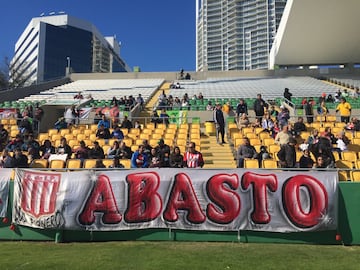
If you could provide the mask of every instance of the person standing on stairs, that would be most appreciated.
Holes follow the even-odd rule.
[[[216,103],[216,105],[215,109],[213,113],[213,119],[215,123],[216,129],[216,134],[217,142],[218,144],[222,144],[226,143],[224,138],[225,134],[225,121],[224,117],[223,112],[221,109],[221,105],[220,103]]]

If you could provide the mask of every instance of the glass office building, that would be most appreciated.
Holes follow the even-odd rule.
[[[287,0],[196,0],[196,67],[198,71],[217,71],[240,70],[267,69],[269,60],[269,53]]]
[[[11,62],[11,69],[10,73],[13,81],[20,78],[26,81],[25,85],[29,85],[63,77],[69,72],[83,73],[100,72],[127,72],[131,70],[120,56],[120,48],[119,44],[114,37],[103,37],[93,25],[85,21],[70,16],[65,14],[33,18],[16,43],[14,56]]]

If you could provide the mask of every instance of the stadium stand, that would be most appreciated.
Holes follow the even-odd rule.
[[[293,94],[292,101],[295,108],[302,108],[301,102],[304,98],[317,100],[323,93],[334,94],[340,89],[347,89],[352,93],[356,87],[356,81],[345,76],[341,82],[340,77],[322,80],[308,76],[268,77],[216,77],[200,80],[181,81],[181,89],[171,89],[171,83],[163,79],[83,79],[64,84],[41,92],[37,95],[31,95],[16,101],[3,101],[1,106],[8,109],[17,108],[23,110],[28,106],[40,102],[40,106],[58,106],[62,102],[64,110],[67,105],[74,101],[74,96],[80,92],[84,97],[91,95],[92,101],[85,99],[83,104],[79,103],[80,107],[92,106],[93,111],[107,107],[111,108],[111,98],[141,94],[144,99],[144,106],[143,110],[134,115],[132,110],[127,113],[132,122],[140,118],[140,128],[122,128],[125,143],[133,152],[146,139],[152,147],[156,147],[161,137],[170,147],[179,146],[182,153],[186,151],[187,144],[191,141],[196,142],[196,149],[204,154],[205,162],[204,168],[236,168],[236,151],[245,136],[249,138],[252,144],[259,153],[262,146],[266,146],[272,158],[258,163],[254,161],[252,165],[245,166],[253,169],[259,167],[274,168],[279,165],[277,156],[280,146],[274,143],[274,138],[268,133],[262,132],[262,128],[254,127],[238,128],[235,117],[231,114],[227,115],[227,138],[228,144],[220,145],[216,144],[215,130],[213,125],[211,112],[206,112],[205,104],[210,101],[230,104],[233,112],[240,98],[244,98],[248,105],[251,123],[253,119],[252,105],[257,93],[261,93],[264,99],[269,103],[273,101],[278,110],[283,103],[283,91],[285,87],[289,88]],[[95,118],[85,125],[80,123],[60,131],[49,124],[46,130],[38,134],[37,139],[40,144],[49,139],[55,147],[59,144],[61,137],[65,137],[72,149],[77,148],[82,140],[90,147],[96,139],[106,154],[115,139],[100,139],[96,137],[97,126]],[[159,97],[163,93],[169,96],[182,98],[186,93],[190,99],[189,108],[194,114],[189,113],[183,120],[177,119],[170,119],[170,124],[150,122],[150,115],[158,105]],[[358,167],[360,133],[347,131],[344,133],[350,138],[351,143],[341,159],[340,154],[334,151],[334,157],[340,170],[340,180],[354,180],[353,175],[346,170]],[[306,123],[307,129],[299,134],[299,144],[311,135],[312,130],[317,129],[322,132],[328,127],[332,128],[334,135],[344,130],[345,124],[339,123],[334,111],[335,104],[328,104],[330,109],[329,114],[324,117],[315,116],[315,122],[311,124]],[[55,169],[64,168],[71,169],[92,168],[95,160],[81,162],[73,156],[65,162],[47,162],[34,159],[30,166],[36,168],[50,168]],[[10,139],[14,138],[19,131],[16,118],[10,117],[1,118],[1,122],[9,131]],[[290,123],[294,123],[299,115],[303,115],[303,111],[292,110]],[[130,168],[130,160],[126,159],[122,162],[125,168]],[[193,98],[200,93],[204,96],[201,100]],[[298,150],[296,160],[298,163],[302,153]],[[110,165],[111,159],[105,158],[106,166]],[[354,108],[357,101],[349,99]],[[169,106],[167,111],[178,110]],[[24,153],[30,157],[29,152]]]

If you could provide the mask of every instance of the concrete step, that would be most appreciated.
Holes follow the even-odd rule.
[[[217,143],[215,135],[203,134],[201,137],[201,151],[203,155],[205,164],[203,168],[236,168],[236,162],[234,159],[233,151],[231,145],[228,143],[221,145]]]

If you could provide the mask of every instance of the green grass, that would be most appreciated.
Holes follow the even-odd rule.
[[[199,242],[195,243],[185,242],[121,242],[57,244],[50,242],[0,242],[0,269],[115,269],[192,269],[292,269],[359,269],[360,257],[360,247],[356,246],[351,247],[337,246],[278,244],[253,244],[231,243],[209,243]]]

